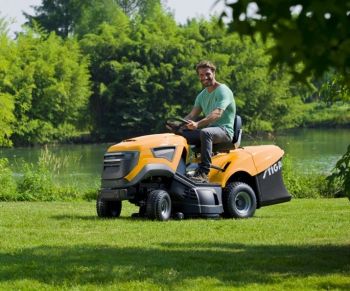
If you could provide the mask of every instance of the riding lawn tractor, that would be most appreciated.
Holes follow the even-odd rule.
[[[233,142],[221,144],[214,144],[211,169],[208,177],[210,183],[196,183],[191,180],[191,175],[199,161],[198,149],[188,144],[185,138],[178,134],[170,133],[156,134],[137,137],[125,140],[108,148],[104,156],[101,186],[96,205],[98,217],[116,218],[120,216],[123,201],[129,201],[140,208],[137,216],[151,219],[164,221],[173,218],[188,218],[199,217],[214,218],[218,217],[229,218],[248,218],[253,216],[257,208],[269,205],[290,201],[291,197],[284,185],[282,178],[282,158],[285,152],[277,146],[273,145],[246,146],[240,147],[242,122],[240,117],[236,115]],[[172,124],[178,122],[177,126],[181,126],[187,121],[180,119],[171,119]]]

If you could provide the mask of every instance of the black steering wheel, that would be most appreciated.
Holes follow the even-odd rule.
[[[172,132],[177,133],[179,132],[180,128],[184,126],[184,125],[189,123],[188,120],[178,117],[169,117],[165,123],[167,128],[171,130]]]
[[[189,121],[183,118],[179,117],[169,117],[167,121],[168,122],[178,122],[182,123],[182,125],[190,123],[189,122]]]

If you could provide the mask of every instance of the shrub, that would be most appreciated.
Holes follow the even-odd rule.
[[[24,201],[70,201],[82,199],[83,197],[78,188],[70,185],[60,185],[54,180],[54,176],[59,174],[62,169],[67,166],[69,161],[67,157],[60,158],[51,153],[46,147],[41,153],[37,164],[27,163],[23,163],[24,174],[22,179],[18,183],[18,193],[15,200]]]
[[[347,151],[337,163],[333,170],[331,175],[327,178],[329,185],[333,185],[337,190],[337,194],[338,193],[343,196],[347,196],[350,201],[350,144],[347,149]]]
[[[292,159],[287,156],[284,158],[283,169],[283,177],[286,187],[291,195],[295,198],[330,198],[337,196],[336,184],[329,184],[327,180],[326,175],[318,174],[313,174],[303,175],[293,170],[294,168]]]
[[[9,167],[9,164],[8,159],[3,158],[1,159],[0,160],[0,201],[8,201],[13,200],[13,197],[15,197],[17,193],[17,188],[16,183],[13,176],[13,173]]]
[[[24,174],[23,178],[19,181],[18,186],[18,195],[17,200],[24,201],[53,201],[54,187],[52,176],[48,169],[38,163],[37,165],[31,164],[24,164]]]

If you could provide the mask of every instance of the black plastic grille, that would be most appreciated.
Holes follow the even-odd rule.
[[[198,199],[197,200],[197,195],[194,189],[190,188],[186,189],[185,188],[184,192],[186,196],[184,196],[188,199],[197,201]]]
[[[116,152],[112,153],[106,153],[104,156],[104,166],[102,174],[102,179],[119,179],[124,177],[129,174],[136,165],[138,161],[138,152]]]

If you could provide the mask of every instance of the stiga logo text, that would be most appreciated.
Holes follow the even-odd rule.
[[[263,178],[264,180],[267,176],[268,177],[276,173],[281,170],[282,166],[282,162],[280,161],[277,162],[279,163],[276,163],[268,168],[268,169],[264,171]]]

